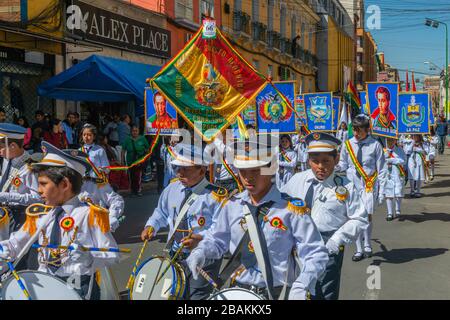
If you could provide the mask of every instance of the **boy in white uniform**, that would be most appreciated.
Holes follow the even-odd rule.
[[[352,258],[353,261],[359,261],[366,257],[372,257],[371,237],[372,229],[372,215],[374,212],[378,197],[379,188],[378,177],[383,175],[383,170],[385,170],[385,160],[382,145],[371,136],[369,135],[370,127],[369,118],[365,115],[358,115],[352,120],[353,132],[354,136],[350,139],[345,141],[344,145],[341,150],[340,160],[335,171],[345,171],[348,179],[354,183],[355,187],[359,190],[361,199],[364,204],[369,215],[369,227],[361,233],[356,241],[356,252]],[[363,248],[363,238],[364,240],[364,251]]]
[[[341,142],[338,138],[326,133],[314,133],[307,136],[306,139],[309,156],[309,165],[311,169],[294,175],[281,191],[293,197],[305,199],[306,205],[311,208],[311,216],[318,228],[329,252],[329,261],[323,278],[317,281],[315,299],[337,300],[339,297],[340,279],[344,253],[344,246],[352,242],[369,224],[367,212],[361,201],[359,193],[352,182],[345,177],[337,176],[333,170],[339,159],[338,148]]]
[[[388,211],[386,220],[390,221],[399,216],[401,208],[401,201],[403,197],[403,192],[404,182],[406,175],[405,164],[406,166],[406,156],[402,148],[396,145],[396,139],[386,138],[387,148],[385,149],[386,169],[383,176],[380,176],[380,204],[386,198],[387,210]],[[395,203],[395,217],[393,211],[394,201]]]

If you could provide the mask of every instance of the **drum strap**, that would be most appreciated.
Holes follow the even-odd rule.
[[[268,292],[269,300],[273,300],[274,293],[273,288],[273,277],[271,265],[270,263],[268,250],[264,235],[261,229],[258,224],[257,217],[258,219],[256,207],[252,207],[251,210],[247,204],[243,208],[246,221],[248,228],[249,235],[253,245],[254,251],[259,268],[266,283],[266,287]],[[273,204],[269,203],[269,208]]]
[[[209,182],[205,179],[202,180],[202,181],[193,188],[192,193],[187,199],[184,203],[179,212],[175,221],[173,231],[163,251],[169,251],[171,248],[175,237],[176,231],[179,227],[182,221],[185,217],[190,207],[196,200],[203,191],[209,184]]]
[[[257,262],[263,273],[263,277],[266,282],[270,297],[273,297],[273,281],[270,263],[268,259],[267,248],[265,241],[264,242],[264,248],[262,248],[260,238],[261,235],[257,233],[259,229],[253,218],[249,225],[247,215],[252,215],[248,206],[244,206],[244,216],[247,223],[248,229],[244,234],[227,264],[224,267],[219,274],[218,287],[222,288],[230,277],[239,266],[241,266],[241,260],[244,247],[246,248],[251,239],[253,244]],[[273,203],[271,201],[266,203],[261,207],[259,208],[259,212],[262,216],[266,215]],[[267,268],[269,266],[270,287],[266,277],[268,273]],[[252,228],[253,239],[250,235],[249,229]],[[263,261],[266,257],[267,262]],[[263,252],[265,248],[265,255]]]

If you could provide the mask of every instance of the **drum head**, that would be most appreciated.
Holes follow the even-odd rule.
[[[166,300],[181,299],[184,293],[186,281],[184,272],[178,264],[171,264],[169,259],[161,257],[153,257],[146,261],[138,268],[130,298],[133,300]],[[158,283],[155,283],[157,279],[161,276],[167,268],[167,271]]]
[[[263,297],[249,290],[241,288],[228,288],[230,289],[225,289],[212,295],[212,296],[207,299],[209,300],[265,300]]]
[[[43,272],[37,271],[26,270],[17,272],[25,287],[33,300],[82,300],[82,299],[75,290],[71,288],[63,281],[53,276]],[[5,282],[1,291],[2,300],[27,300],[26,296],[20,288],[15,278],[11,275]]]

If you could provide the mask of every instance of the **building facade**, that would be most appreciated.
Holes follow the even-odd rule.
[[[355,57],[355,35],[352,20],[346,10],[339,1],[331,0],[321,0],[316,2],[316,12],[320,17],[320,24],[317,36],[318,68],[318,91],[330,91],[341,94],[345,91],[348,81],[354,81],[354,77],[356,64]]]
[[[437,115],[439,111],[440,102],[441,88],[441,78],[438,74],[438,76],[425,76],[423,82],[423,91],[429,92],[431,97],[432,106],[434,114],[435,115]],[[445,99],[445,91],[444,93],[444,101]]]
[[[7,121],[12,122],[17,115],[24,115],[29,122],[33,121],[35,111],[39,109],[49,113],[54,113],[54,102],[50,99],[37,97],[37,86],[55,74],[55,57],[63,53],[63,44],[57,40],[62,38],[61,21],[62,6],[59,1],[51,0],[33,1],[7,0],[0,3],[0,107],[5,110]]]
[[[377,62],[377,45],[370,32],[364,31],[364,50],[362,68],[362,83],[358,77],[360,77],[359,72],[357,78],[358,84],[362,85],[363,90],[365,90],[365,82],[372,82],[377,80],[378,65]]]
[[[7,120],[12,122],[14,113],[26,116],[29,122],[34,122],[34,113],[38,108],[63,120],[68,111],[78,111],[82,116],[82,121],[92,117],[92,113],[129,113],[133,116],[137,108],[144,109],[129,102],[117,103],[60,101],[37,96],[37,86],[51,77],[69,68],[93,54],[111,57],[158,66],[162,66],[171,56],[171,34],[166,25],[166,18],[160,1],[104,0],[89,1],[67,0],[4,0],[0,5],[0,107],[7,109]]]
[[[231,1],[227,0],[222,3],[221,11],[222,23],[221,27],[240,54],[260,72],[270,77],[275,81],[283,81],[292,80],[296,82],[296,92],[316,92],[317,60],[316,35],[319,18],[314,12],[309,2],[301,0],[290,1],[270,0],[251,0],[247,1],[237,0]]]

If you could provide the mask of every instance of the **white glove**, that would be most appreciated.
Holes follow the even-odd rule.
[[[0,245],[0,259],[6,260],[10,260],[11,259],[10,254],[10,252],[7,246],[4,246]]]
[[[194,249],[186,260],[186,262],[189,268],[190,269],[194,280],[198,280],[198,272],[197,267],[203,268],[206,259],[203,253],[199,250]]]
[[[339,253],[339,245],[334,241],[330,239],[329,239],[327,243],[326,244],[326,248],[327,248],[330,255]]]
[[[109,217],[111,232],[115,232],[115,231],[119,226],[119,222],[117,218],[113,216],[111,216]]]
[[[307,292],[305,289],[294,286],[290,291],[288,299],[291,300],[307,300]]]
[[[385,195],[381,193],[379,195],[378,201],[379,199],[379,203],[380,205],[384,202],[385,198]]]
[[[79,245],[81,244],[75,242],[70,246],[74,249],[70,251],[70,256],[72,261],[75,262],[80,263],[85,266],[88,267],[92,266],[93,261],[93,257],[89,251],[86,251],[82,250],[82,245]]]

